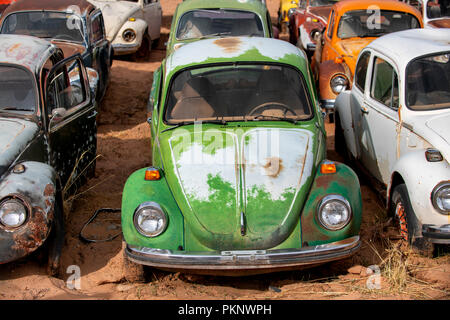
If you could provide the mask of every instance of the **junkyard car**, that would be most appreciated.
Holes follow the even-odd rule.
[[[280,3],[278,11],[278,28],[282,31],[286,30],[287,26],[289,22],[289,17],[295,10],[295,9],[298,5],[298,0],[280,0]]]
[[[85,0],[74,1],[70,0],[47,1],[39,0],[16,0],[3,13],[0,34],[29,35],[49,40],[63,50],[65,57],[71,56],[76,53],[80,53],[85,65],[96,70],[100,80],[96,97],[99,102],[106,92],[112,60],[110,43],[105,37],[103,17],[101,11]]]
[[[415,4],[422,13],[425,28],[450,28],[450,0],[417,0]]]
[[[179,4],[173,16],[172,24],[167,47],[167,55],[169,55],[175,50],[184,44],[201,39],[213,37],[248,36],[269,37],[273,37],[273,30],[270,15],[266,6],[259,1],[255,0],[242,1],[230,0],[219,0],[215,1],[201,0],[189,0]]]
[[[342,164],[326,160],[326,139],[322,114],[319,109],[306,57],[301,50],[287,42],[274,39],[250,37],[233,37],[202,40],[184,45],[164,60],[161,67],[155,72],[149,104],[152,109],[151,127],[153,148],[152,167],[141,169],[132,174],[124,187],[122,205],[122,227],[125,243],[126,261],[172,270],[179,269],[197,273],[210,272],[221,274],[231,272],[259,273],[317,264],[350,256],[359,246],[359,231],[361,219],[361,197],[358,178],[350,168]]]
[[[339,95],[336,101],[336,149],[344,155],[348,154],[357,159],[387,190],[387,204],[393,215],[398,219],[401,235],[411,243],[426,253],[430,253],[430,243],[450,243],[450,130],[449,126],[450,116],[450,29],[429,30],[422,29],[405,31],[381,37],[373,42],[360,53],[356,69],[354,84],[351,91],[345,91]]]
[[[140,59],[148,58],[151,50],[159,41],[162,18],[162,8],[159,0],[88,0],[101,9],[104,15],[107,38],[112,44],[114,51],[114,55],[121,55],[134,54],[135,58]]]
[[[0,18],[3,12],[11,2],[11,0],[0,0]]]
[[[370,1],[352,0],[344,0],[334,4],[330,16],[328,25],[317,45],[317,49],[311,62],[316,77],[322,107],[329,111],[333,110],[336,96],[344,90],[350,88],[359,51],[375,39],[386,34],[403,30],[423,27],[421,15],[417,9],[399,1],[374,0]]]
[[[340,0],[300,0],[298,7],[291,15],[289,18],[289,41],[310,54],[314,52],[317,40],[327,25],[328,18],[333,4]]]
[[[91,76],[88,82],[87,71],[79,55],[63,59],[63,52],[50,42],[35,37],[12,35],[0,35],[0,198],[0,265],[23,257],[37,249],[49,238],[49,271],[53,273],[57,271],[61,248],[64,240],[63,192],[73,190],[72,186],[79,184],[84,173],[91,172],[94,164],[96,149],[96,105],[92,93],[98,80],[95,70],[88,71]]]

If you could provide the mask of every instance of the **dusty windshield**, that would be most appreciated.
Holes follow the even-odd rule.
[[[414,110],[430,110],[448,108],[450,107],[450,52],[417,59],[408,65],[406,74],[407,78],[407,87],[406,98],[408,107]]]
[[[380,10],[379,14],[373,10],[356,10],[347,12],[341,17],[337,33],[338,37],[342,39],[357,37],[378,37],[390,33],[409,29],[420,28],[420,23],[413,15],[402,12]]]
[[[41,38],[79,42],[83,42],[82,21],[78,16],[60,12],[36,11],[30,12],[18,12],[7,16],[3,23],[1,33],[4,34],[15,34],[35,36]]]
[[[309,4],[312,7],[325,6],[329,6],[334,4],[338,2],[340,0],[311,0]]]
[[[439,0],[437,1],[429,1],[427,4],[427,9],[426,13],[428,18],[430,19],[441,18],[450,18],[450,1],[448,0]]]
[[[0,112],[6,111],[9,112],[35,112],[37,103],[36,94],[33,77],[30,73],[20,68],[7,66],[0,66]]]
[[[212,9],[208,10],[196,10],[185,13],[180,19],[176,35],[178,40],[185,40],[197,38],[219,36],[259,36],[264,37],[264,28],[261,20],[255,13],[243,11],[218,9]]]
[[[228,65],[187,70],[179,73],[172,82],[166,106],[166,120],[171,124],[182,122],[215,120],[230,121],[257,120],[286,120],[291,121],[304,120],[310,118],[312,113],[303,77],[299,72],[289,67],[274,65],[242,65],[232,66]]]

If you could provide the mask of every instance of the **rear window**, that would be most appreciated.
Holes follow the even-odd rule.
[[[0,66],[0,111],[33,112],[37,109],[37,103],[35,85],[34,79],[31,73],[21,68],[9,66]]]

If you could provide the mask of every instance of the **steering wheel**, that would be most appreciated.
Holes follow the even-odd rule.
[[[265,102],[267,103],[263,103],[255,107],[250,111],[248,115],[251,116],[261,109],[284,109],[283,117],[284,116],[286,116],[286,114],[288,111],[292,113],[294,116],[297,115],[295,111],[293,111],[290,107],[283,103],[277,102]]]

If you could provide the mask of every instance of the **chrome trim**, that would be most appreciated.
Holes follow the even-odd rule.
[[[361,244],[359,236],[354,236],[343,240],[331,243],[320,245],[304,247],[300,249],[270,250],[250,250],[228,251],[200,252],[190,252],[166,250],[127,245],[125,250],[129,259],[134,262],[150,266],[168,269],[213,270],[252,270],[274,268],[292,267],[310,265],[315,265],[345,258],[350,256],[358,250]]]
[[[342,196],[338,194],[329,194],[322,198],[317,208],[317,212],[316,212],[318,219],[319,222],[325,229],[333,231],[337,231],[342,229],[346,227],[352,219],[352,209],[350,204],[347,199],[346,199]],[[334,200],[339,201],[343,203],[347,208],[349,212],[349,215],[347,220],[345,224],[340,227],[336,227],[334,228],[326,225],[322,219],[321,218],[321,211],[326,203]],[[327,162],[322,162],[325,163]]]
[[[144,202],[139,205],[135,210],[134,214],[133,215],[133,222],[134,226],[139,233],[144,236],[149,238],[153,238],[158,236],[162,234],[166,229],[168,224],[168,217],[166,213],[158,203],[154,202]],[[147,233],[143,230],[140,227],[137,221],[138,212],[143,209],[148,207],[156,209],[163,213],[164,218],[165,216],[164,224],[160,231],[156,233],[151,235]],[[152,168],[154,167],[149,167]]]
[[[447,225],[440,225],[442,226],[434,225],[423,225],[422,228],[422,235],[428,240],[433,243],[442,244],[450,244],[450,224],[445,224]]]
[[[140,44],[138,43],[130,44],[126,44],[119,43],[115,44],[112,44],[112,47],[114,51],[114,54],[130,54],[135,52],[139,50]]]
[[[334,110],[335,100],[328,99],[330,100],[320,100],[321,107],[327,110],[328,111],[332,111]]]

